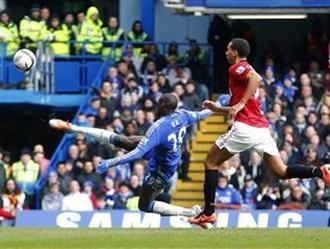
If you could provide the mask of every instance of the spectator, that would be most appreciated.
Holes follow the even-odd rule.
[[[110,82],[108,81],[104,81],[106,82],[103,82],[101,90],[99,94],[99,95],[101,99],[101,106],[105,107],[107,109],[108,113],[113,113],[115,110],[117,106],[118,101],[112,96],[112,87]]]
[[[38,144],[34,146],[33,157],[34,162],[38,163],[40,167],[40,171],[41,175],[46,175],[47,171],[48,171],[49,163],[49,159],[46,158],[45,155],[44,149],[42,145]]]
[[[118,193],[115,194],[114,199],[114,209],[126,209],[126,205],[129,198],[133,197],[133,193],[130,190],[127,184],[123,183],[121,183],[119,187],[119,189]]]
[[[132,175],[129,182],[129,187],[132,192],[134,196],[138,196],[140,195],[141,187],[140,183],[139,182],[139,177],[136,175]]]
[[[56,170],[57,168],[57,179],[59,187],[59,191],[65,195],[66,195],[69,193],[70,183],[72,180],[71,172],[67,170],[64,162],[59,162],[57,165]]]
[[[50,42],[50,46],[51,52],[55,55],[69,55],[70,53],[70,45],[68,42],[70,39],[70,35],[68,29],[67,29],[60,23],[59,18],[58,16],[54,15],[50,20],[50,25],[48,29],[48,32],[45,38],[46,41]]]
[[[250,175],[255,183],[259,185],[262,181],[264,176],[264,169],[265,167],[262,162],[262,158],[260,156],[257,152],[258,151],[252,151],[250,154],[250,159],[246,167],[246,173]]]
[[[284,200],[284,204],[286,205],[282,205],[278,208],[283,209],[306,209],[310,204],[310,198],[307,194],[303,192],[302,188],[298,185],[296,185],[291,189],[291,193],[289,197]]]
[[[276,209],[280,203],[281,202],[281,198],[278,187],[273,187],[266,183],[262,183],[259,187],[258,189],[258,193],[256,197],[256,209]]]
[[[151,60],[149,60],[146,64],[144,71],[141,71],[142,80],[143,84],[144,92],[147,93],[148,93],[149,89],[149,87],[151,84],[151,83],[156,81],[158,76],[158,73],[155,62]],[[143,70],[143,66],[142,68],[141,70]]]
[[[138,97],[138,99],[141,99],[143,95],[143,91],[142,87],[138,85],[135,78],[131,77],[126,80],[125,81],[125,86],[121,91],[121,96],[128,95],[132,96],[132,94],[136,94]]]
[[[93,187],[93,191],[99,190],[102,183],[102,180],[100,176],[96,172],[95,174],[93,164],[91,161],[87,161],[84,163],[84,167],[82,172],[78,175],[77,174],[77,179],[81,185],[84,185],[85,182],[88,181],[92,183]]]
[[[94,209],[98,208],[97,207],[97,200],[96,196],[93,191],[94,188],[95,190],[94,183],[91,181],[85,181],[83,185],[84,189],[83,188],[83,193],[87,195],[91,201]]]
[[[186,66],[190,69],[192,73],[192,77],[196,80],[200,80],[206,77],[206,55],[205,51],[201,48],[199,46],[196,40],[192,38],[189,42],[189,48],[185,53],[183,57],[184,62]]]
[[[73,33],[75,19],[73,14],[72,13],[69,13],[65,14],[64,20],[62,24],[63,28],[64,29],[66,30],[69,36],[70,40],[76,40],[76,38],[74,32]],[[73,50],[70,49],[71,53],[73,53]],[[70,47],[72,47],[71,44]]]
[[[316,178],[315,179],[316,185],[316,189],[314,192],[313,190],[311,202],[308,208],[309,209],[315,209],[326,210],[330,210],[330,193],[329,188],[326,187],[324,182],[322,179]]]
[[[107,56],[110,54],[117,61],[121,58],[122,50],[123,49],[121,49],[123,45],[122,43],[125,39],[124,31],[123,29],[119,27],[118,20],[116,17],[109,17],[107,25],[109,26],[103,28],[102,31],[105,38],[105,42],[109,42],[104,44],[104,48],[102,50],[102,54],[103,56]],[[114,47],[114,52],[113,50]]]
[[[2,194],[3,193],[5,188],[6,174],[6,169],[5,165],[2,160],[2,152],[0,148],[0,194]]]
[[[33,206],[33,197],[35,186],[36,183],[39,177],[40,171],[40,166],[34,162],[31,158],[31,153],[29,149],[25,149],[21,151],[21,156],[20,161],[17,162],[13,164],[12,171],[12,175],[20,189],[26,194],[27,194],[28,202],[29,206]]]
[[[30,16],[26,16],[22,19],[21,20],[19,24],[19,33],[21,37],[22,41],[22,47],[28,48],[29,49],[35,52],[37,48],[37,42],[42,41],[44,38],[46,34],[46,26],[44,22],[40,20],[40,9],[35,4],[30,11]]]
[[[178,61],[180,60],[180,55],[178,49],[178,44],[174,41],[170,43],[168,47],[167,56],[167,60],[173,55],[177,62]]]
[[[160,88],[160,91],[165,94],[165,93],[169,93],[172,92],[172,89],[169,83],[169,81],[163,73],[159,73],[158,76],[158,77],[157,81]]]
[[[98,115],[99,108],[101,107],[101,99],[98,97],[93,97],[90,102],[90,105],[84,110],[84,114],[87,116],[94,116],[94,117]]]
[[[132,172],[132,175],[136,175],[138,177],[139,181],[139,185],[142,186],[143,181],[145,173],[145,167],[143,163],[143,161],[136,161],[134,164]]]
[[[83,42],[88,42],[85,44],[83,44],[84,51],[88,54],[95,55],[100,54],[101,51],[103,38],[102,27],[103,24],[99,17],[99,12],[97,8],[93,6],[88,8],[86,16],[86,20],[82,24],[80,33],[78,37],[78,41]],[[92,43],[87,43],[90,42]]]
[[[239,192],[232,187],[228,185],[228,179],[224,176],[219,175],[218,184],[216,191],[215,200],[215,206],[216,208],[225,209],[240,209],[241,205],[241,198]]]
[[[3,209],[6,211],[10,212],[14,212],[23,210],[24,204],[26,200],[26,195],[21,191],[20,190],[16,183],[14,179],[10,178],[6,180],[5,186],[5,190],[2,196],[3,205]]]
[[[294,99],[296,92],[299,89],[293,85],[293,83],[290,78],[286,77],[288,78],[284,78],[283,82],[284,88],[284,95],[289,101],[291,104],[294,100]]]
[[[248,205],[253,206],[254,202],[254,198],[256,195],[257,190],[257,186],[250,175],[246,175],[244,179],[244,186],[241,191],[242,199],[242,203]]]
[[[70,184],[70,193],[63,198],[61,210],[64,211],[91,211],[93,210],[93,206],[91,201],[89,197],[85,194],[84,193],[80,193],[80,187],[78,181],[74,180],[72,180]]]
[[[155,82],[152,82],[150,86],[150,90],[148,94],[148,97],[154,101],[154,102],[158,102],[158,100],[162,94],[162,92],[160,92],[160,89],[158,84],[157,81],[153,81]]]
[[[47,27],[49,24],[50,15],[50,11],[48,7],[45,6],[41,8],[40,13],[41,21],[44,22],[44,23]]]
[[[196,93],[196,82],[192,80],[189,80],[185,86],[185,93],[182,101],[185,108],[189,109],[187,110],[195,111],[199,110],[201,106],[201,101]]]
[[[63,195],[59,190],[59,186],[58,182],[52,182],[50,186],[50,192],[43,197],[42,202],[42,208],[43,210],[52,211],[60,211],[63,199]]]
[[[317,130],[320,135],[320,136],[324,138],[326,135],[330,133],[330,116],[327,114],[321,114],[321,116],[318,124],[316,124],[316,126]]]
[[[166,67],[167,63],[165,56],[159,53],[159,50],[156,44],[150,44],[147,56],[145,57],[144,58],[141,68],[141,73],[144,73],[145,69],[146,69],[149,62],[152,61],[155,63],[155,67],[157,72],[161,71]]]
[[[137,135],[144,135],[150,126],[151,125],[146,122],[146,116],[144,111],[140,110],[138,110],[135,115],[135,117],[137,125]]]
[[[18,50],[20,41],[17,25],[11,20],[7,12],[8,11],[2,11],[0,14],[0,42],[2,42],[6,43],[6,54],[7,56],[11,56]]]
[[[45,195],[50,193],[51,192],[50,188],[51,190],[51,185],[54,183],[58,183],[58,177],[56,172],[55,171],[51,171],[53,172],[50,172],[47,179],[47,183],[45,185],[42,192],[42,196],[46,196]]]
[[[105,196],[104,197],[106,203],[106,207],[108,208],[112,208],[114,206],[115,192],[117,191],[115,191],[113,178],[108,176],[108,177],[105,178],[105,184],[102,190]]]
[[[218,89],[214,89],[218,92],[223,93],[227,91],[227,75],[226,77],[228,66],[227,61],[225,55],[226,48],[230,38],[230,30],[228,25],[225,20],[218,15],[214,15],[213,19],[210,24],[208,31],[208,41],[209,45],[213,47],[213,73],[215,82],[219,82],[219,84],[215,84],[216,86],[218,85]]]
[[[180,79],[183,73],[184,72],[182,67],[177,63],[177,57],[176,57],[172,55],[168,57],[168,63],[166,67],[166,68],[163,69],[162,73],[168,80],[171,87],[173,86],[180,81]]]
[[[143,45],[138,43],[149,41],[150,39],[147,33],[145,33],[143,29],[142,22],[138,20],[135,20],[132,26],[132,30],[128,32],[127,37],[128,40],[132,42],[133,42],[134,49],[133,51],[135,56],[140,56],[142,49]]]
[[[114,83],[117,83],[119,88],[120,88],[124,85],[123,84],[124,79],[120,76],[119,75],[118,69],[115,67],[111,67],[108,69],[108,73],[105,79],[105,81],[109,81],[112,85],[112,88]]]

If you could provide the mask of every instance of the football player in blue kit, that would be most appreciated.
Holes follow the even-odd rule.
[[[200,207],[185,208],[159,201],[155,201],[156,196],[160,194],[163,189],[169,182],[176,171],[181,159],[181,145],[186,132],[187,127],[210,116],[214,113],[207,109],[200,111],[193,112],[182,109],[177,109],[178,99],[174,94],[163,94],[158,101],[157,112],[158,120],[148,129],[144,137],[136,136],[127,137],[103,130],[94,128],[81,127],[58,120],[51,120],[50,125],[56,129],[68,132],[80,132],[94,136],[102,141],[107,141],[130,152],[123,156],[106,160],[102,160],[96,171],[100,174],[104,173],[110,168],[137,160],[142,158],[148,160],[148,173],[145,177],[140,195],[138,206],[141,211],[152,212],[167,216],[172,215],[189,216],[193,216],[200,212]],[[220,95],[217,102],[222,106],[226,105],[229,101],[230,95]]]

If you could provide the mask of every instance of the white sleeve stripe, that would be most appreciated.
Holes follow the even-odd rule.
[[[134,150],[118,158],[116,158],[118,162],[119,161],[126,160],[133,156],[139,152],[138,150],[134,149]]]
[[[148,136],[146,137],[150,136],[151,133],[160,125],[162,121],[160,119],[154,123],[147,131],[145,136]]]

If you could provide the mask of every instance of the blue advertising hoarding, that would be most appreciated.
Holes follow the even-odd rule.
[[[115,210],[109,211],[85,212],[78,212],[68,211],[64,212],[50,211],[22,211],[17,214],[16,227],[47,227],[78,228],[169,228],[188,228],[192,227],[184,217],[162,217],[156,214],[139,212]],[[314,227],[329,227],[330,211],[253,211],[249,212],[241,211],[224,211],[217,212],[218,219],[214,227],[221,228],[291,228]]]

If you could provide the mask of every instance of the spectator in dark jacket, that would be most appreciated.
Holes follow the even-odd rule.
[[[132,197],[133,197],[133,194],[126,183],[121,183],[119,187],[119,190],[117,194],[115,194],[114,199],[114,209],[126,209],[127,200]]]
[[[260,156],[256,151],[252,151],[250,154],[250,159],[247,166],[246,167],[246,173],[250,175],[255,183],[258,184],[259,184],[262,182],[264,174],[264,170],[265,166],[263,165],[262,160]]]
[[[70,189],[70,183],[72,180],[73,179],[71,173],[69,172],[67,172],[66,167],[64,162],[59,162],[57,165],[57,180],[59,184],[59,188],[60,192],[66,195],[69,193]]]
[[[93,163],[90,161],[86,161],[84,164],[83,172],[77,176],[77,180],[78,180],[81,186],[83,186],[86,181],[91,181],[93,184],[93,191],[99,190],[102,183],[102,178],[96,173],[94,171]]]
[[[213,73],[215,82],[218,83],[214,85],[217,87],[216,91],[223,93],[226,91],[227,79],[226,74],[227,76],[227,72],[228,66],[227,61],[225,57],[225,53],[226,49],[230,36],[230,30],[228,24],[218,15],[214,15],[212,22],[210,24],[208,31],[208,41],[209,45],[213,47]]]
[[[299,185],[295,185],[291,190],[291,193],[289,197],[284,200],[284,202],[285,206],[282,206],[279,208],[284,209],[292,209],[290,208],[297,209],[306,209],[310,204],[311,200],[310,196],[305,193]]]
[[[190,80],[186,83],[185,88],[185,93],[182,100],[184,107],[188,109],[188,110],[195,111],[200,109],[201,105],[201,101],[196,93],[196,86],[194,81],[192,80]]]

